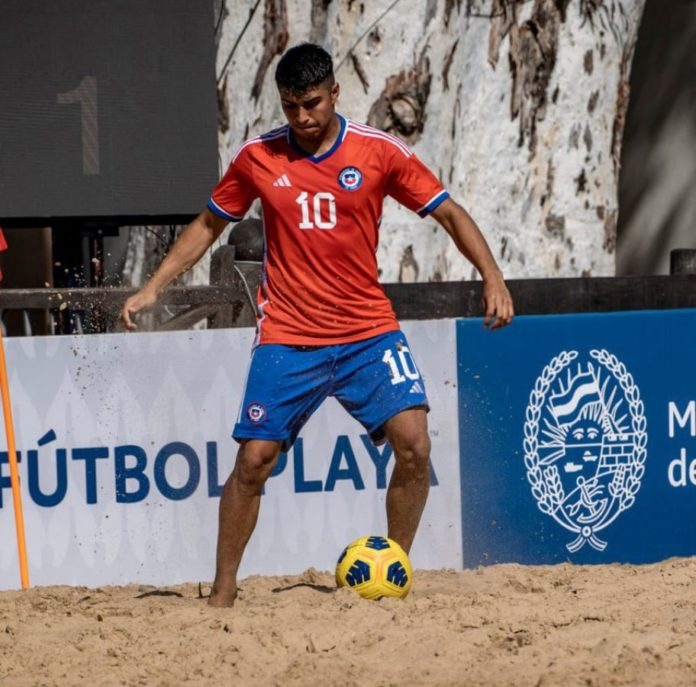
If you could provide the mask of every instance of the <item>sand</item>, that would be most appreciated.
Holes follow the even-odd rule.
[[[38,685],[392,685],[396,686],[473,685],[500,686],[584,685],[696,685],[696,559],[675,559],[651,566],[572,566],[528,567],[504,564],[467,571],[416,571],[412,593],[404,600],[364,601],[348,589],[334,590],[333,575],[310,570],[298,577],[250,577],[243,581],[240,598],[233,609],[210,609],[200,597],[197,583],[163,588],[136,586],[98,588],[48,587],[0,593],[0,687]]]

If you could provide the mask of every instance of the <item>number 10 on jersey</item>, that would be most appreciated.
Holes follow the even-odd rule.
[[[328,192],[323,192],[317,193],[312,196],[306,192],[302,192],[296,199],[301,208],[302,220],[298,225],[301,230],[318,228],[326,230],[333,229],[336,225],[336,206],[335,199],[332,193]]]

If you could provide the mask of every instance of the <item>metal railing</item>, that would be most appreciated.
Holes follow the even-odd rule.
[[[508,281],[518,314],[548,314],[657,309],[696,308],[696,250],[672,250],[670,276],[590,278],[526,279]],[[187,329],[204,322],[211,328],[254,326],[256,318],[255,298],[262,272],[261,262],[235,260],[235,245],[224,245],[212,254],[209,286],[171,287],[164,291],[153,310],[156,316],[142,316],[138,323],[139,331],[165,331]],[[124,302],[137,289],[121,288],[84,288],[64,289],[46,288],[42,289],[0,289],[0,314],[10,310],[22,311],[26,334],[32,334],[27,311],[37,309],[52,312],[54,321],[65,313],[88,313],[86,318],[77,317],[70,333],[86,333],[122,330],[118,317]],[[399,319],[426,319],[481,316],[481,281],[383,284]]]
[[[211,256],[210,286],[172,286],[162,293],[152,311],[138,318],[139,331],[166,331],[190,328],[204,321],[212,328],[254,326],[256,316],[255,295],[261,273],[261,263],[235,260],[235,246],[223,244]],[[97,288],[0,289],[0,318],[10,311],[21,311],[25,335],[33,334],[29,311],[49,311],[51,325],[49,333],[91,333],[121,331],[123,327],[119,320],[119,313],[126,299],[138,290],[133,288],[119,287]],[[61,326],[68,319],[70,324]]]

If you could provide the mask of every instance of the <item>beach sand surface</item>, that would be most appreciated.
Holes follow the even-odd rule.
[[[546,566],[495,565],[467,571],[415,571],[413,591],[405,600],[364,601],[348,589],[336,590],[332,573],[309,570],[299,576],[246,578],[234,609],[211,609],[205,604],[209,583],[165,587],[137,586],[89,588],[58,586],[0,593],[0,687],[71,685],[282,685],[487,686],[573,686],[648,685],[658,687],[696,684],[696,557],[648,565]]]

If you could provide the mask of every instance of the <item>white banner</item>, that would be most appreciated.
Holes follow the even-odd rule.
[[[213,579],[219,493],[233,465],[237,445],[230,436],[238,408],[254,331],[236,329],[161,333],[5,339],[18,450],[31,584],[89,585],[140,583],[163,584]],[[309,568],[332,569],[343,546],[358,535],[386,533],[385,494],[393,460],[388,447],[373,448],[362,428],[331,398],[312,417],[289,454],[282,456],[262,500],[260,519],[245,556],[240,574],[293,574]],[[433,487],[411,556],[416,568],[462,567],[455,326],[453,320],[402,323],[426,383],[431,406]],[[0,589],[19,588],[17,549],[6,446],[2,441],[0,459]]]

